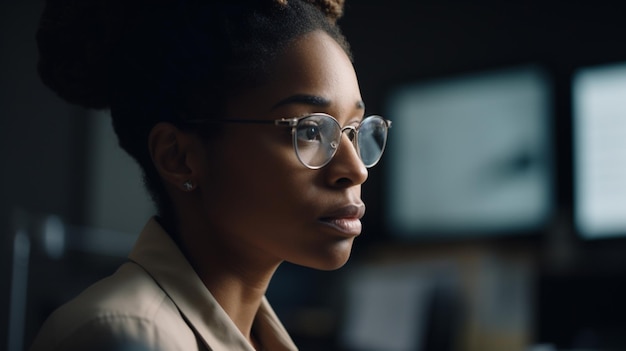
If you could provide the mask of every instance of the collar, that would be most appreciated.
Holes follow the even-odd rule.
[[[156,220],[152,217],[143,229],[129,257],[133,261],[147,271],[175,304],[188,323],[201,338],[208,348],[215,351],[227,351],[238,350],[255,351],[249,343],[203,283],[176,244]],[[263,346],[264,350],[294,351],[298,350],[264,296],[254,322],[253,329]]]

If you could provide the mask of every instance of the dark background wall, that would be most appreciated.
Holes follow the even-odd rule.
[[[34,43],[36,24],[43,6],[43,1],[19,1],[10,0],[0,2],[0,156],[1,163],[0,186],[0,282],[0,331],[0,348],[5,349],[9,301],[8,302],[14,211],[20,209],[34,213],[56,213],[75,222],[81,219],[83,206],[81,177],[83,158],[81,150],[84,120],[77,117],[78,112],[58,99],[40,83],[36,71],[36,49]]]
[[[547,68],[555,83],[555,130],[553,144],[556,151],[556,195],[558,206],[554,219],[566,227],[571,215],[572,187],[570,144],[571,120],[569,104],[569,79],[573,69],[583,65],[626,60],[624,6],[613,3],[589,2],[583,3],[512,1],[446,2],[439,1],[353,0],[346,4],[346,16],[340,22],[352,46],[362,90],[369,112],[383,113],[388,91],[399,84],[492,68],[531,63]],[[2,165],[0,177],[0,323],[0,345],[6,345],[8,302],[14,210],[19,208],[34,214],[57,214],[70,223],[84,223],[86,209],[84,190],[86,128],[85,111],[66,106],[39,82],[36,72],[36,50],[34,39],[37,21],[43,7],[43,0],[5,0],[0,3],[0,160]],[[542,257],[541,263],[546,286],[585,287],[590,280],[609,288],[616,288],[610,284],[622,278],[626,267],[623,241],[590,244],[579,242],[571,231],[558,235],[552,227],[532,238],[516,238],[511,246],[521,241]],[[364,245],[385,241],[382,214],[385,170],[383,161],[381,168],[372,172],[365,194],[368,204],[368,230],[363,240]],[[571,248],[565,264],[556,265],[552,259],[562,247]],[[558,311],[547,317],[558,320]]]

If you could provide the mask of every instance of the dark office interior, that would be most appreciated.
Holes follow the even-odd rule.
[[[517,350],[626,350],[626,170],[626,143],[620,144],[620,133],[626,135],[626,90],[625,6],[602,2],[456,1],[348,0],[340,24],[349,40],[367,111],[393,120],[388,151],[378,166],[371,170],[362,195],[368,207],[362,235],[357,239],[351,261],[339,271],[321,272],[285,264],[276,275],[267,296],[302,350],[367,350],[462,351]],[[0,183],[0,229],[2,244],[0,259],[0,349],[25,350],[48,313],[94,281],[113,272],[152,211],[133,163],[109,140],[106,116],[67,105],[41,84],[36,73],[35,29],[44,1],[7,0],[0,3],[0,157],[3,166]],[[597,109],[597,101],[611,101],[611,108]],[[611,182],[599,182],[609,172]],[[594,172],[594,165],[611,166]],[[599,120],[609,123],[600,132]]]

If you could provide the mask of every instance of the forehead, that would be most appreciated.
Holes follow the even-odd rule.
[[[331,37],[323,31],[315,31],[304,35],[292,41],[276,59],[272,64],[269,78],[265,84],[247,91],[230,101],[228,108],[230,114],[240,116],[253,106],[257,114],[270,113],[274,108],[276,104],[293,95],[305,95],[318,96],[330,101],[330,108],[342,108],[346,106],[353,108],[361,99],[357,78],[351,62],[348,56],[339,44]]]

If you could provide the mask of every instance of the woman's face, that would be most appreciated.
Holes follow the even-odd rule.
[[[336,269],[348,260],[354,238],[362,232],[360,218],[365,211],[361,198],[361,186],[368,174],[347,136],[343,135],[338,151],[329,164],[319,170],[310,170],[300,163],[294,151],[290,127],[278,127],[272,124],[224,124],[221,136],[206,147],[207,161],[199,186],[204,206],[203,212],[212,240],[220,242],[231,257],[258,263],[278,263],[284,260],[297,264],[319,269]],[[342,126],[355,125],[363,118],[364,109],[355,72],[349,59],[341,47],[326,33],[319,31],[307,34],[294,41],[277,60],[272,76],[266,84],[241,95],[229,102],[225,119],[271,120],[296,117],[311,113],[320,112],[334,116]]]

